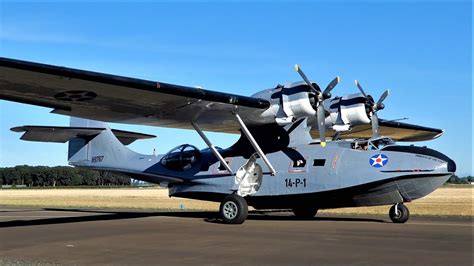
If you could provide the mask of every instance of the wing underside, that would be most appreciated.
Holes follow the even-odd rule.
[[[239,112],[240,116],[250,125],[258,123],[258,119],[251,120],[270,106],[267,100],[212,91],[196,88],[131,78],[42,64],[4,58],[0,58],[0,99],[53,108],[53,113],[109,122],[146,125],[177,128],[192,128],[190,122],[198,121],[202,130],[232,133],[238,133],[239,126],[232,112]]]
[[[443,130],[439,129],[426,127],[405,123],[396,122],[390,121],[380,120],[379,125],[380,135],[390,137],[397,141],[422,141],[431,140],[437,138],[443,134]],[[373,132],[370,124],[365,125],[360,125],[355,127],[350,131],[345,132],[341,132],[339,136],[340,139],[367,139],[372,137]],[[318,131],[313,129],[311,132],[311,136],[316,139],[320,137]],[[330,137],[335,137],[336,132],[332,130],[328,130],[326,134]]]
[[[239,133],[240,126],[232,113],[237,112],[249,127],[265,124],[270,121],[262,121],[262,114],[270,105],[269,101],[262,99],[164,83],[62,67],[4,58],[0,58],[0,99],[52,108],[54,113],[83,118],[108,122],[166,127],[184,129],[192,129],[191,122],[197,122],[202,130],[229,133]],[[442,130],[395,122],[380,120],[380,134],[401,141],[418,141],[434,139],[442,134]],[[354,127],[351,131],[341,133],[340,138],[348,139],[359,138],[369,138],[373,135],[369,124]],[[316,127],[311,132],[312,138],[320,138]],[[336,132],[328,130],[328,137],[334,136]]]

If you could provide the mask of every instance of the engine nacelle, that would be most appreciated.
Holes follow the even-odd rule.
[[[310,88],[306,84],[296,83],[285,87],[281,86],[274,89],[265,90],[258,93],[252,97],[267,99],[272,103],[270,107],[261,114],[260,119],[270,122],[274,121],[281,125],[290,124],[301,118],[311,118],[311,124],[316,122],[314,118],[316,117],[316,103],[315,96],[310,92]],[[347,94],[341,97],[337,97],[324,101],[324,107],[329,113],[325,120],[326,127],[331,128],[337,131],[344,131],[348,130],[353,126],[364,124],[369,124],[371,121],[372,114],[367,104],[367,100],[361,92],[356,94]]]
[[[326,120],[326,125],[331,127],[337,130],[337,127],[344,128],[343,126],[352,126],[370,123],[372,114],[368,108],[367,109],[366,98],[360,93],[355,94],[348,94],[341,97],[337,97],[329,101],[329,105],[330,115]]]
[[[283,110],[287,116],[294,116],[296,119],[306,117],[313,116],[317,113],[310,102],[309,93],[304,91],[292,94],[288,94],[282,93],[282,100]]]
[[[317,114],[314,105],[314,101],[307,85],[300,84],[286,87],[279,87],[275,89],[263,92],[255,95],[261,97],[269,96],[270,100],[272,104],[270,108],[265,111],[262,115],[263,118],[272,119],[281,125],[293,123],[295,121],[300,118],[313,117]]]
[[[366,98],[361,94],[348,94],[350,95],[345,95],[341,98],[340,105],[340,112],[342,121],[346,124],[354,125],[367,124],[371,122],[370,118],[372,115],[372,113],[366,109]]]

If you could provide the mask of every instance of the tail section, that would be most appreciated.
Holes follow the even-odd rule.
[[[181,182],[182,179],[164,176],[158,172],[150,173],[145,170],[159,163],[160,157],[153,155],[145,155],[137,153],[125,147],[136,140],[152,138],[157,136],[133,132],[111,129],[107,123],[98,121],[76,118],[71,116],[70,127],[48,126],[21,126],[10,129],[16,132],[24,132],[20,139],[30,141],[63,143],[68,142],[68,160],[70,165],[90,168],[98,170],[104,170],[117,172],[126,174],[137,179],[159,184],[167,184],[171,182]]]
[[[138,154],[127,148],[115,135],[107,123],[98,121],[82,119],[73,117],[71,117],[70,124],[70,128],[77,128],[102,129],[100,133],[92,135],[78,135],[69,140],[68,155],[69,164],[77,166],[96,167],[113,167],[122,166],[138,155]]]
[[[48,126],[21,126],[10,129],[16,132],[24,132],[20,139],[28,141],[51,142],[64,143],[69,141],[68,152],[68,160],[70,165],[97,168],[111,168],[134,169],[139,165],[143,166],[143,160],[146,156],[141,155],[130,150],[125,146],[137,140],[157,137],[152,135],[112,129],[104,122],[83,119],[71,117],[70,123],[70,127]],[[133,159],[139,159],[139,163],[133,161]]]

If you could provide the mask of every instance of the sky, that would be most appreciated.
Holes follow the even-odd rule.
[[[338,74],[343,80],[333,91],[333,96],[359,92],[352,81],[358,79],[369,94],[379,97],[386,88],[392,92],[385,102],[386,108],[379,112],[379,117],[387,119],[409,118],[406,122],[446,130],[442,138],[418,144],[441,151],[456,161],[458,168],[457,175],[464,176],[473,174],[472,71],[472,1],[389,1],[353,1],[301,2],[291,1],[231,2],[159,2],[147,1],[135,2],[53,1],[47,2],[9,1],[1,0],[0,5],[0,56],[189,86],[201,86],[206,89],[250,96],[258,91],[301,79],[292,67],[297,62],[309,77],[323,87]],[[67,145],[19,141],[20,134],[12,132],[8,128],[21,125],[49,125],[68,126],[69,117],[49,113],[51,109],[15,103],[0,100],[0,167],[24,164],[35,165],[67,165]],[[178,145],[189,142],[203,149],[206,145],[194,131],[114,124],[111,127],[158,135],[156,139],[138,141],[129,146],[136,151],[150,155],[155,147],[162,154]],[[231,145],[239,136],[209,132],[209,136],[216,145],[223,147]]]

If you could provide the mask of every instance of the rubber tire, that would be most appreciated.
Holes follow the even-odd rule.
[[[317,208],[305,207],[296,207],[292,209],[292,210],[294,214],[297,218],[306,220],[313,219],[317,213],[318,211],[318,209]]]
[[[232,194],[227,196],[221,201],[219,213],[224,223],[229,224],[242,224],[246,219],[248,215],[248,206],[246,200],[240,196],[235,194]],[[229,201],[231,201],[235,203],[237,207],[237,215],[233,219],[229,219],[225,217],[223,210],[224,208],[224,204]]]
[[[390,208],[389,215],[393,223],[404,223],[408,221],[410,213],[409,214],[409,210],[405,205],[401,204],[398,204],[398,211],[399,213],[398,217],[395,213],[395,205],[394,205]]]

